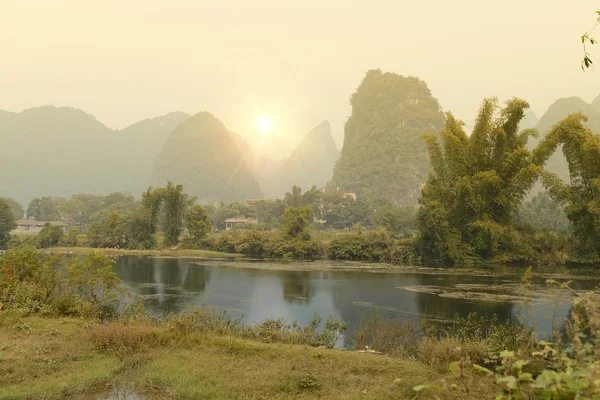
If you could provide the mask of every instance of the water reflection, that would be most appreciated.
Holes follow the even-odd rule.
[[[553,311],[555,321],[563,321],[569,311],[570,303],[568,299],[556,298],[557,306],[539,304],[528,306],[505,302],[486,302],[444,297],[434,294],[419,292],[406,289],[417,286],[454,287],[461,284],[500,285],[519,282],[518,276],[444,276],[409,274],[385,274],[355,271],[300,271],[243,269],[212,260],[185,260],[169,258],[146,258],[126,256],[118,259],[114,269],[124,283],[148,302],[155,313],[178,312],[203,304],[226,310],[234,316],[243,318],[243,323],[254,324],[269,318],[283,318],[290,322],[294,320],[303,325],[308,324],[316,311],[325,319],[331,314],[349,323],[349,335],[359,324],[361,319],[377,312],[382,316],[399,320],[410,319],[417,321],[424,315],[442,320],[450,320],[457,314],[465,317],[473,311],[488,318],[495,314],[500,321],[523,319],[529,323],[536,320],[538,331],[550,332],[552,328],[550,316]],[[597,282],[585,283],[577,282],[578,286],[593,288]],[[536,284],[543,284],[541,277]]]
[[[303,304],[305,305],[309,303],[314,294],[314,290],[311,284],[311,274],[306,271],[285,271],[282,273],[283,287],[283,297],[287,302],[292,303]]]

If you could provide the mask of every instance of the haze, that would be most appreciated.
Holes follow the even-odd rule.
[[[178,110],[188,112],[211,111],[233,130],[249,137],[255,131],[257,118],[266,113],[274,116],[274,134],[287,139],[291,147],[309,130],[325,118],[331,121],[334,138],[340,148],[343,141],[343,125],[349,114],[349,98],[368,69],[377,68],[424,79],[443,107],[470,123],[483,97],[498,95],[502,100],[516,95],[529,101],[539,117],[557,97],[578,96],[589,102],[600,93],[600,83],[593,69],[583,73],[578,64],[583,56],[579,36],[590,28],[598,1],[525,1],[509,0],[502,2],[454,1],[405,2],[376,0],[363,2],[305,0],[301,2],[269,1],[121,1],[0,1],[0,109],[15,111],[48,104],[81,108],[112,128],[121,128],[136,121]],[[600,47],[591,52],[600,60]]]

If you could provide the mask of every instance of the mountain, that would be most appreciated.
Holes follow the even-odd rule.
[[[183,185],[186,192],[197,197],[201,202],[222,201],[228,202],[250,198],[262,198],[262,193],[255,177],[238,148],[238,139],[225,127],[223,123],[208,112],[201,112],[191,117],[177,127],[170,135],[161,151],[155,159],[153,170],[153,184],[158,185],[163,185],[169,180]]]
[[[523,119],[521,120],[519,128],[522,130],[527,129],[534,129],[537,125],[539,121],[536,114],[531,110],[527,110]]]
[[[332,176],[335,163],[339,157],[340,153],[331,134],[331,129],[328,121],[324,121],[308,133],[276,172],[261,184],[267,197],[281,197],[295,185],[299,186],[306,190],[313,186],[322,187],[328,183]]]
[[[415,204],[420,196],[420,187],[425,182],[429,168],[428,152],[421,135],[425,133],[438,133],[444,125],[444,117],[437,99],[433,97],[425,82],[415,77],[406,77],[393,73],[384,73],[379,70],[370,70],[366,75],[357,90],[351,97],[352,113],[345,125],[345,136],[340,158],[335,167],[330,187],[370,197],[383,197],[400,203]]]
[[[67,196],[77,193],[106,194],[117,191],[129,191],[137,196],[150,182],[150,172],[153,159],[173,128],[188,117],[185,113],[174,113],[161,117],[140,122],[120,131],[108,128],[94,117],[78,109],[66,107],[42,106],[17,113],[0,111],[0,196],[13,197],[25,206],[35,197],[46,196]]]
[[[571,97],[569,98],[561,98],[554,102],[540,119],[536,127],[540,135],[539,139],[532,139],[530,142],[530,147],[535,147],[548,131],[553,127],[552,126],[572,113],[581,112],[588,117],[587,125],[594,133],[600,133],[600,101],[597,97],[591,105],[577,97]],[[568,180],[569,176],[568,165],[560,147],[550,158],[546,164],[545,168],[550,171],[558,174],[564,180]]]
[[[136,196],[147,188],[152,179],[152,169],[154,160],[164,145],[171,132],[184,121],[188,119],[191,115],[181,112],[173,112],[163,116],[144,120],[134,124],[118,132],[114,147],[119,153],[118,160],[122,160],[121,166],[123,173],[117,180],[120,187],[125,187]]]

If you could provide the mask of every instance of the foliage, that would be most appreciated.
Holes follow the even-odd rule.
[[[583,47],[583,51],[584,55],[581,65],[582,70],[584,70],[591,67],[593,63],[591,59],[587,48],[587,44],[594,45],[598,42],[591,34],[597,27],[600,23],[600,11],[596,11],[594,14],[594,23],[592,27],[589,31],[584,33],[581,37]]]
[[[52,301],[58,281],[57,268],[58,258],[43,255],[32,247],[23,247],[16,249],[8,250],[0,259],[0,301],[1,309],[15,309],[27,314],[39,312],[47,314],[53,313]]]
[[[519,225],[532,228],[536,230],[541,230],[545,229],[561,233],[568,233],[570,225],[569,221],[562,207],[546,192],[540,192],[529,201],[522,204],[516,214],[516,220]]]
[[[127,228],[126,222],[118,212],[114,211],[109,213],[105,221],[92,223],[88,231],[88,243],[91,247],[114,248],[123,248],[128,245]]]
[[[165,216],[163,226],[165,244],[170,247],[176,245],[179,241],[179,236],[183,229],[183,222],[185,213],[193,199],[190,199],[188,195],[183,192],[183,185],[175,185],[169,181],[163,190],[164,208]]]
[[[600,136],[592,133],[582,122],[588,120],[581,114],[573,114],[556,124],[540,145],[553,150],[560,144],[569,166],[570,179],[568,183],[563,182],[556,174],[548,171],[543,174],[543,182],[550,194],[557,202],[565,207],[565,212],[572,224],[575,243],[579,256],[585,259],[600,260]]]
[[[17,220],[24,218],[24,212],[23,207],[20,203],[13,199],[5,196],[4,200],[6,200],[9,204],[14,217]]]
[[[112,269],[112,260],[102,253],[90,253],[83,259],[73,259],[64,271],[59,268],[60,259],[56,256],[45,255],[31,246],[8,250],[0,259],[0,309],[15,310],[23,314],[40,313],[44,315],[62,316],[73,315],[102,318],[116,316],[120,309],[116,289],[120,281]]]
[[[436,132],[443,127],[443,116],[439,103],[432,95],[426,83],[414,77],[406,77],[392,73],[384,73],[379,70],[370,70],[367,74],[350,100],[353,111],[344,128],[344,144],[329,187],[334,190],[357,193],[362,197],[383,197],[402,204],[414,204],[419,196],[419,188],[426,178],[429,167],[426,148],[421,139],[423,132]]]
[[[120,282],[116,274],[112,269],[113,262],[106,254],[96,251],[89,254],[82,260],[75,260],[67,267],[67,283],[69,288],[79,301],[89,305],[96,315],[103,317],[108,317],[113,316],[117,313],[119,300],[115,290]]]
[[[285,209],[282,217],[280,230],[285,237],[291,239],[299,239],[308,240],[310,239],[309,226],[311,222],[312,210],[310,207],[289,207]]]
[[[32,199],[27,210],[27,216],[32,217],[39,221],[55,221],[61,219],[61,213],[60,209],[62,204],[63,204],[67,201],[63,198],[59,197],[44,197]]]
[[[194,205],[187,210],[185,214],[185,224],[189,237],[184,243],[189,248],[198,248],[203,240],[211,229],[211,225],[208,219],[206,211],[201,205]]]
[[[546,147],[531,153],[526,147],[531,131],[519,132],[518,127],[529,104],[519,99],[512,99],[500,110],[496,99],[488,99],[483,102],[472,134],[468,137],[463,128],[464,124],[453,117],[452,113],[447,113],[445,129],[441,133],[441,145],[433,134],[425,136],[430,155],[432,168],[427,183],[423,188],[418,219],[421,234],[420,245],[423,256],[429,259],[458,263],[471,261],[475,258],[491,259],[505,252],[511,252],[520,246],[521,239],[513,224],[513,215],[541,172],[541,166],[551,153]]]
[[[15,219],[10,205],[8,201],[0,197],[0,249],[6,248],[10,239],[10,233],[16,226]]]
[[[79,236],[79,230],[76,228],[71,228],[67,233],[67,234],[63,236],[59,243],[61,246],[68,247],[74,247],[78,246],[79,242],[78,238]]]
[[[47,222],[37,236],[37,244],[39,248],[47,248],[57,246],[64,236],[63,226],[57,225],[53,225]]]

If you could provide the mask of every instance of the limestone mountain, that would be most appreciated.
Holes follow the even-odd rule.
[[[306,135],[301,142],[292,152],[277,171],[262,184],[267,197],[283,197],[285,193],[289,191],[294,184],[308,190],[314,185],[320,188],[324,186],[330,181],[336,161],[339,157],[339,151],[331,134],[331,129],[328,121],[323,121]]]
[[[158,185],[164,185],[168,180],[182,184],[186,192],[197,197],[200,202],[224,201],[228,202],[250,198],[259,198],[263,196],[255,176],[247,165],[243,155],[239,150],[234,137],[221,121],[208,112],[200,112],[179,125],[170,135],[161,151],[155,159],[153,170],[153,184]]]
[[[572,113],[581,112],[587,116],[588,120],[587,124],[594,133],[600,133],[600,100],[596,99],[591,105],[577,97],[571,97],[569,98],[561,98],[554,102],[540,119],[536,127],[540,135],[538,139],[532,141],[529,145],[534,146],[548,133],[552,126]],[[552,172],[556,173],[564,180],[569,180],[569,174],[568,165],[560,147],[550,158],[546,164],[545,168]]]
[[[165,141],[170,131],[189,116],[183,113],[174,113],[133,125],[121,131],[108,128],[94,117],[78,109],[66,107],[42,106],[17,113],[0,111],[0,196],[12,197],[26,205],[33,197],[48,196],[67,196],[78,193],[106,194],[117,191],[129,191],[137,196],[150,182],[150,173],[153,159],[161,146],[156,143]]]
[[[537,125],[539,121],[536,114],[531,110],[527,110],[525,113],[524,117],[521,121],[519,127],[520,130],[529,129],[534,129]]]
[[[432,95],[425,82],[415,77],[406,77],[393,73],[384,73],[379,70],[370,70],[350,100],[352,112],[345,125],[345,136],[340,158],[335,167],[330,187],[370,197],[384,197],[400,203],[411,204],[416,203],[420,195],[420,187],[426,180],[429,168],[429,157],[422,135],[426,133],[438,133],[444,125],[444,118],[439,103]]]

